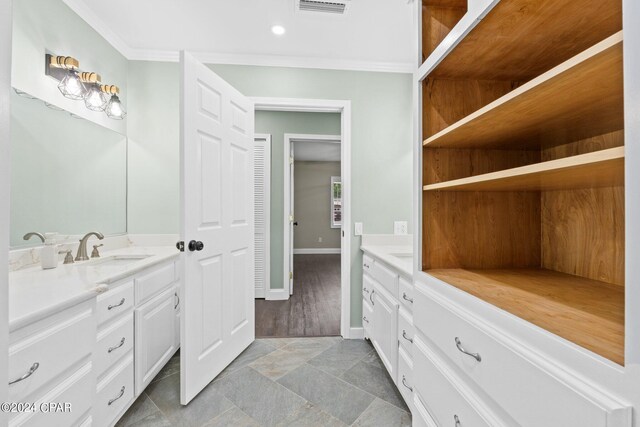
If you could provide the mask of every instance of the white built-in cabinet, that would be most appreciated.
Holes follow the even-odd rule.
[[[388,372],[390,376],[396,384],[409,408],[413,411],[413,380],[412,376],[413,362],[413,300],[411,296],[413,292],[413,285],[410,277],[405,276],[381,259],[365,254],[363,258],[363,326],[366,338],[370,340]]]
[[[176,351],[179,345],[179,280],[175,260],[151,267],[123,280],[109,285],[109,290],[92,299],[12,332],[10,336],[9,361],[9,381],[19,380],[9,386],[11,402],[70,402],[73,411],[56,414],[44,414],[40,412],[12,413],[9,426],[74,426],[78,425],[113,426]]]

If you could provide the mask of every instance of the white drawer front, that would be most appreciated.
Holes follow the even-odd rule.
[[[14,381],[33,371],[28,377],[9,386],[9,401],[18,402],[23,402],[35,392],[44,392],[41,387],[77,363],[91,354],[95,340],[96,327],[92,309],[89,305],[85,310],[76,312],[53,325],[38,331],[11,344],[9,350],[9,381]]]
[[[412,424],[413,427],[439,427],[438,425],[427,410],[417,394],[414,393],[413,397],[413,401]]]
[[[399,279],[399,286],[398,299],[402,304],[409,312],[413,312],[413,299],[414,297],[413,284],[401,276]]]
[[[414,392],[424,404],[438,424],[443,426],[470,427],[489,427],[508,426],[486,408],[478,406],[480,400],[439,360],[420,338],[416,337],[414,341],[415,349],[413,360],[413,366]]]
[[[363,327],[365,332],[365,336],[371,339],[371,335],[374,324],[373,323],[374,316],[373,315],[373,310],[372,306],[366,298],[363,302]]]
[[[373,270],[375,261],[374,260],[374,259],[369,256],[365,254],[363,256],[363,271],[371,274]]]
[[[154,269],[140,276],[135,279],[135,298],[136,306],[151,298],[170,286],[176,281],[176,274],[175,263],[171,263]]]
[[[93,417],[94,425],[101,426],[108,426],[112,425],[115,419],[134,397],[134,374],[133,357],[130,355],[114,368],[97,387],[97,393],[93,410]]]
[[[128,312],[133,307],[134,299],[133,282],[129,282],[118,286],[98,296],[97,303],[97,308],[98,324],[101,325],[108,321]]]
[[[94,368],[99,379],[104,373],[133,348],[134,325],[132,312],[123,318],[112,324],[109,324],[107,328],[99,333],[96,349],[94,356],[95,366]]]
[[[416,304],[421,309],[414,312],[414,326],[421,332],[504,409],[512,417],[525,426],[599,427],[630,426],[630,410],[611,396],[606,396],[582,383],[579,390],[570,386],[571,378],[567,372],[548,363],[549,369],[557,369],[555,376],[532,361],[509,347],[477,326],[478,322],[465,319],[466,315],[458,311],[452,303],[440,296],[434,295],[421,284],[416,284]],[[478,355],[480,362],[475,357],[465,354],[462,350]],[[446,307],[434,298],[446,303]],[[531,349],[531,358],[536,354]],[[456,343],[458,337],[460,349]]]
[[[399,311],[398,322],[398,339],[400,346],[404,348],[410,357],[413,352],[413,348],[414,328],[413,324],[412,315],[406,311],[404,307],[401,306]]]
[[[401,347],[399,347],[398,368],[398,388],[411,411],[413,414],[415,412],[413,398],[414,383],[413,378],[413,364],[411,356]]]
[[[56,426],[70,426],[80,422],[81,418],[85,416],[91,405],[95,383],[91,367],[91,363],[87,363],[68,377],[60,381],[45,395],[35,402],[37,412],[17,414],[9,422],[9,426],[47,427]],[[65,410],[64,403],[70,404],[70,410]],[[56,408],[55,404],[63,404]]]
[[[390,269],[381,263],[379,262],[375,262],[373,270],[372,277],[384,287],[395,298],[398,294],[398,287],[399,275],[394,271]]]

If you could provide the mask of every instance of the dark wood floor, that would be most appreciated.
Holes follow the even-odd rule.
[[[263,299],[256,299],[256,337],[278,337],[327,336],[340,334],[340,254],[335,254],[321,255],[294,255],[294,291],[289,300],[285,301],[267,301]]]

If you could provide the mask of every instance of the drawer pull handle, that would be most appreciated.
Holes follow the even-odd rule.
[[[457,347],[459,351],[474,358],[479,362],[481,362],[481,357],[479,353],[472,353],[465,350],[459,338],[455,336],[455,342]]]
[[[35,362],[29,369],[27,373],[16,379],[9,382],[8,384],[11,385],[22,381],[30,377],[39,367],[39,363]]]
[[[119,348],[123,346],[125,342],[125,337],[122,337],[122,338],[120,342],[117,346],[111,347],[110,348],[109,346],[108,353],[110,353]]]
[[[403,375],[402,378],[402,384],[408,389],[412,392],[413,392],[413,387],[409,386],[406,381],[405,375]]]
[[[179,306],[180,302],[180,298],[177,292],[174,293],[176,294],[174,294],[177,299],[177,301],[175,305],[174,306],[174,311]]]
[[[125,391],[125,386],[122,386],[122,387],[119,393],[116,397],[109,400],[108,402],[108,406],[111,406],[114,402],[118,400],[124,395]]]
[[[406,330],[403,329],[403,333],[402,334],[403,338],[411,343],[413,343],[413,339],[408,337],[406,333]]]
[[[413,304],[414,301],[413,298],[409,298],[406,294],[407,293],[403,292],[403,299]]]
[[[125,298],[122,298],[120,302],[118,304],[114,305],[110,305],[106,308],[108,308],[108,310],[113,310],[111,309],[116,308],[123,305],[125,302]]]
[[[375,291],[376,290],[372,290],[369,296],[370,300],[373,306],[374,304],[375,306],[375,303],[373,299],[373,295]]]
[[[456,415],[454,415],[454,417],[455,427],[457,427],[461,426],[461,423],[459,417]]]
[[[364,267],[368,269],[371,267],[367,264],[364,264]]]
[[[363,316],[363,320],[368,323],[369,323],[369,320],[365,317],[367,316]]]
[[[365,287],[363,287],[363,291],[367,293],[371,292]]]

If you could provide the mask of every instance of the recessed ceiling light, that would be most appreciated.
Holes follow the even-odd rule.
[[[286,30],[283,26],[279,25],[275,25],[271,27],[271,31],[276,35],[281,35],[285,34]]]

